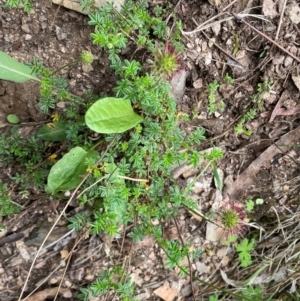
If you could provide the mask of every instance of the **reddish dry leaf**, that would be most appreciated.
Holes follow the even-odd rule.
[[[264,16],[272,18],[276,17],[278,14],[276,8],[276,6],[273,0],[264,0],[263,3],[263,9],[262,7],[264,15]]]
[[[287,116],[292,115],[294,115],[300,112],[300,106],[297,106],[291,109],[287,109],[281,108],[277,111],[277,115]]]
[[[164,285],[156,289],[156,290],[152,292],[163,300],[166,301],[173,301],[177,295],[177,291],[173,289],[170,287],[168,282],[167,281]]]
[[[270,118],[269,123],[272,123],[276,116],[279,115],[279,110],[281,109],[281,105],[283,101],[284,101],[290,97],[290,94],[286,89],[282,94],[275,107],[272,113]]]

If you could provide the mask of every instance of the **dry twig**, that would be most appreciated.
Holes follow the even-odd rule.
[[[300,58],[297,57],[291,53],[283,47],[266,35],[260,31],[243,19],[240,15],[233,12],[232,11],[232,15],[243,23],[249,27],[257,33],[262,36],[270,42],[276,46],[284,52],[294,59],[298,62],[300,63]]]

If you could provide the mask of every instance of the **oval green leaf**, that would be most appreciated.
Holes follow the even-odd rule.
[[[13,114],[9,114],[7,117],[8,122],[11,122],[9,123],[15,124],[19,123],[20,120],[19,119],[17,115]]]
[[[82,176],[86,174],[87,165],[86,163],[86,159],[93,159],[94,163],[98,158],[98,154],[95,150],[90,151],[86,151],[80,147],[75,147],[66,154],[52,167],[48,176],[48,189],[51,193],[55,193],[59,191],[64,191],[75,188],[82,180]]]
[[[131,104],[129,100],[117,98],[108,97],[106,98],[100,99],[91,106],[86,113],[85,117],[85,121],[88,127],[94,131],[98,133],[108,134],[113,133],[121,133],[134,127],[143,120],[142,117],[135,113],[132,108]]]
[[[41,81],[33,74],[32,73],[32,69],[28,66],[24,64],[19,62],[11,57],[5,53],[1,51],[0,52],[0,78],[2,79],[20,83],[26,82],[28,80],[32,80]]]
[[[12,126],[10,130],[11,134],[14,134],[19,130],[20,126],[19,125],[16,125]]]
[[[47,141],[61,141],[65,140],[67,135],[66,132],[66,127],[67,123],[63,121],[55,121],[52,123],[46,124],[44,125],[38,130],[37,135],[40,139]]]

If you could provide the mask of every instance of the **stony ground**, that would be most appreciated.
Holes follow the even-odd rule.
[[[300,8],[296,1],[271,1],[236,1],[230,2],[217,0],[205,1],[183,0],[173,2],[177,16],[183,23],[184,60],[187,76],[184,94],[177,107],[180,111],[195,116],[193,120],[182,126],[186,129],[202,126],[207,130],[208,139],[199,150],[209,149],[213,144],[224,149],[225,155],[218,167],[224,183],[223,195],[218,191],[211,172],[204,174],[195,187],[195,196],[199,201],[199,211],[205,213],[212,208],[217,208],[224,198],[240,201],[259,198],[265,199],[264,205],[253,214],[251,222],[264,228],[270,219],[297,216],[299,203],[299,138],[300,78],[299,73],[300,51],[298,42],[300,35]],[[62,286],[57,300],[74,300],[79,288],[91,282],[101,270],[111,266],[110,256],[123,261],[137,287],[137,297],[141,300],[192,300],[192,287],[199,300],[207,300],[214,290],[198,281],[191,283],[188,277],[180,277],[177,268],[171,271],[164,268],[165,255],[149,237],[130,249],[130,241],[118,239],[108,243],[103,237],[69,234],[60,245],[51,246],[38,258],[25,291],[25,296],[35,290],[39,292],[25,300],[52,300],[62,278]],[[84,71],[80,65],[74,65],[62,72],[77,94],[92,88],[96,93],[109,94],[116,80],[110,69],[105,53],[92,45],[89,35],[93,29],[87,25],[88,16],[54,4],[47,0],[35,1],[32,13],[28,15],[19,9],[0,8],[0,49],[22,62],[29,62],[35,57],[53,70],[77,58],[81,50],[90,50],[96,58],[91,69]],[[8,233],[19,235],[14,243],[0,240],[0,300],[17,300],[35,253],[57,216],[46,196],[33,189],[31,197],[19,215],[4,220]],[[212,240],[214,233],[204,221],[183,210],[178,215],[179,234],[175,224],[165,224],[165,237],[178,239],[180,234],[184,242],[192,242],[191,248],[200,247],[204,252],[200,258],[190,264],[194,275],[219,287],[226,287],[226,282],[220,278],[220,269],[227,271],[231,277],[239,280],[233,269],[237,264],[236,255],[232,249]],[[18,115],[23,123],[28,124],[27,134],[37,129],[34,125],[47,118],[37,108],[38,88],[35,84],[23,85],[0,81],[0,131],[7,134],[6,117],[10,113]],[[257,95],[258,83],[270,82],[271,91],[262,94],[262,109],[258,116],[247,124],[247,129],[254,131],[251,136],[237,134],[235,129],[241,117],[254,105],[252,96]],[[216,79],[220,85],[216,100],[225,102],[225,110],[209,115],[207,86]],[[183,167],[174,174],[183,184],[192,179],[198,171]],[[67,221],[64,217],[48,241],[54,241],[67,232]],[[265,21],[252,17],[246,19],[246,24],[232,16],[231,12],[239,13],[243,12],[260,15]],[[263,232],[262,242],[280,237],[274,228]],[[64,262],[74,245],[79,246],[69,262]],[[3,170],[0,179],[8,181],[11,170]],[[150,1],[152,5],[165,5],[168,1]],[[235,80],[228,84],[225,79],[227,73]],[[96,300],[112,300],[114,296],[107,296]],[[59,203],[55,208],[58,212],[64,205]],[[293,222],[281,227],[289,230]],[[266,39],[261,33],[271,38],[276,44]],[[296,287],[299,283],[297,274],[294,278]],[[257,263],[262,253],[257,251]],[[128,251],[133,255],[128,260]],[[260,31],[256,32],[251,26]]]

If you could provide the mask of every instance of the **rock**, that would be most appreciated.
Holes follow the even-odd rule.
[[[71,291],[69,290],[67,290],[67,291],[63,293],[63,297],[66,298],[72,298],[72,296],[73,296]]]
[[[22,31],[24,31],[26,33],[30,33],[31,31],[28,24],[23,24],[21,27]]]
[[[185,286],[181,289],[181,294],[183,297],[187,297],[191,295],[192,293],[192,289],[190,284],[189,284]]]
[[[284,55],[278,55],[280,56],[275,56],[272,61],[273,64],[276,65],[282,64],[285,58]]]
[[[61,41],[67,39],[67,34],[64,32],[63,31],[61,27],[57,26],[54,26],[57,28],[55,29],[56,35],[58,40]]]
[[[141,271],[137,269],[138,270],[136,270],[132,273],[130,275],[131,282],[132,282],[139,286],[140,287],[141,287],[144,281],[143,278],[142,278],[138,275],[142,272]]]
[[[294,59],[290,56],[286,56],[285,60],[284,58],[284,63],[283,63],[285,67],[287,67],[291,65]]]
[[[92,64],[83,64],[82,67],[83,72],[88,73],[91,71],[93,71],[93,67]]]
[[[26,34],[25,37],[26,42],[27,41],[32,39],[32,36],[30,34]]]
[[[276,9],[276,5],[273,0],[264,0],[263,3],[263,8],[262,8],[264,16],[267,17],[273,18],[277,16],[278,14]]]
[[[199,180],[195,182],[192,189],[195,194],[199,194],[199,193],[208,189],[211,187],[212,176],[208,176],[203,178],[203,177]],[[194,181],[194,177],[192,177],[188,179],[188,183]]]
[[[208,51],[205,56],[205,60],[204,64],[207,66],[211,64],[212,60],[212,53],[209,51]]]
[[[53,3],[63,6],[66,8],[77,11],[78,12],[84,14],[89,14],[89,11],[82,11],[82,9],[80,5],[79,0],[52,0]],[[124,2],[124,0],[95,0],[95,5],[96,7],[100,7],[107,3],[108,2],[112,2],[118,11],[120,11],[122,6]]]
[[[220,32],[221,28],[221,26],[220,22],[215,23],[212,27],[212,30],[215,36],[218,36]]]
[[[214,224],[210,222],[207,222],[206,231],[206,240],[207,240],[215,242],[220,241],[220,240],[222,236],[222,231],[223,229]]]
[[[300,9],[299,5],[297,5],[293,4],[295,5],[291,5],[289,9],[290,9],[289,14],[290,18],[292,22],[292,23],[297,24],[300,22]]]
[[[144,292],[146,293],[142,293],[135,296],[135,299],[140,300],[148,300],[151,296],[149,292]]]
[[[208,267],[208,266],[203,263],[198,261],[197,263],[196,261],[196,268],[200,275],[204,273],[207,273]]]
[[[193,86],[195,89],[199,89],[203,87],[203,82],[202,78],[198,78],[195,82],[194,80]]]
[[[180,69],[182,70],[177,71],[171,80],[171,88],[170,95],[175,99],[176,103],[180,102],[184,94],[185,90],[185,88],[187,73],[184,69]]]
[[[39,32],[39,24],[38,23],[34,23],[31,25],[31,29],[34,34],[38,34]]]
[[[229,263],[230,259],[229,256],[224,256],[221,261],[221,265],[224,267],[226,267]]]
[[[223,258],[227,253],[228,249],[227,247],[225,247],[218,249],[217,254],[217,255],[219,258]]]
[[[299,90],[300,92],[300,76],[294,75],[292,75],[292,79],[294,83]]]
[[[173,289],[170,287],[168,282],[165,282],[162,286],[158,288],[154,291],[153,292],[155,295],[159,297],[165,301],[173,301],[177,295],[177,291]]]

